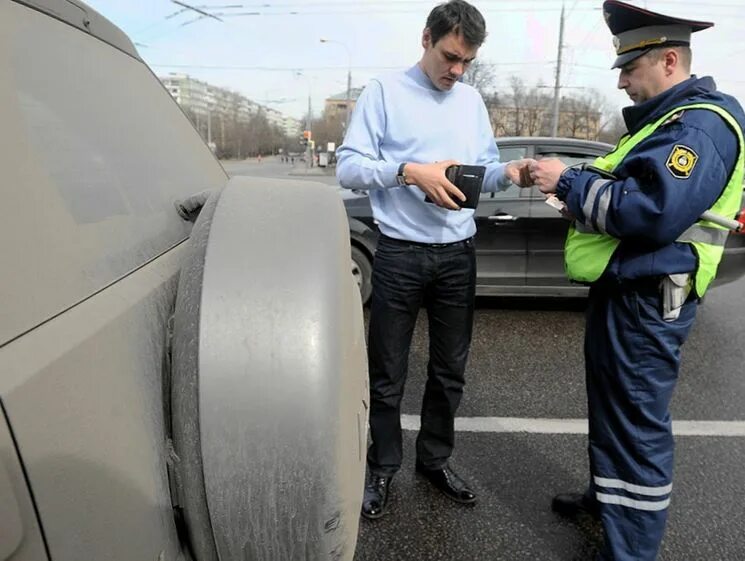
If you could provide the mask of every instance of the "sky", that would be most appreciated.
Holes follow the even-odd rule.
[[[347,72],[351,69],[353,87],[363,86],[376,75],[410,67],[422,57],[421,34],[428,13],[438,2],[433,0],[193,0],[187,2],[221,18],[222,22],[184,9],[171,0],[83,0],[123,30],[135,44],[141,56],[160,77],[179,72],[233,91],[299,119],[307,113],[309,97],[314,115],[319,117],[326,97],[346,91]],[[478,53],[478,59],[495,66],[498,89],[508,91],[510,77],[518,76],[528,85],[541,84],[552,89],[554,84],[562,0],[472,0],[486,18],[488,37]],[[650,0],[629,2],[667,15],[715,22],[714,28],[693,34],[694,74],[714,76],[719,88],[745,102],[745,75],[736,71],[745,55],[745,43],[740,37],[745,26],[745,0],[711,0],[708,4],[694,0]],[[617,72],[609,69],[615,57],[609,32],[604,23],[600,0],[564,0],[566,11],[561,74],[562,95],[581,95],[594,89],[604,96],[608,112],[616,111],[630,103],[624,92],[616,90]]]

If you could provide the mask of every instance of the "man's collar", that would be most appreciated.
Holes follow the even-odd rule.
[[[422,68],[419,63],[418,63],[405,72],[411,78],[419,85],[427,89],[435,91],[443,94],[447,94],[453,91],[454,88],[448,91],[443,91],[436,87],[432,81]]]

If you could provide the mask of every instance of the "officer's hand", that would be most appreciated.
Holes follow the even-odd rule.
[[[408,184],[413,184],[417,186],[438,206],[453,210],[460,210],[457,201],[466,201],[466,196],[445,177],[445,171],[449,166],[460,164],[454,160],[447,160],[428,164],[407,163],[404,171]]]
[[[543,193],[554,193],[561,173],[568,167],[564,163],[557,159],[548,158],[535,161],[529,166],[531,179],[539,188]]]
[[[533,181],[530,175],[530,165],[536,162],[536,160],[529,158],[509,161],[505,167],[504,174],[514,183],[522,187],[530,187],[533,185]]]

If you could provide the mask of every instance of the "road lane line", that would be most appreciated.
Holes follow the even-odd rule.
[[[455,421],[455,430],[463,432],[522,433],[551,434],[587,434],[587,419],[518,418],[512,417],[457,417]],[[702,436],[745,437],[745,421],[694,421],[682,420],[673,422],[673,433],[677,436]],[[419,415],[401,415],[402,429],[407,430],[418,430],[420,422]]]

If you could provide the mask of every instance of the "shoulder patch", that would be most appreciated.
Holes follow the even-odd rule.
[[[666,163],[667,170],[676,178],[681,179],[688,179],[698,160],[698,156],[694,150],[684,145],[676,144],[672,149]]]

